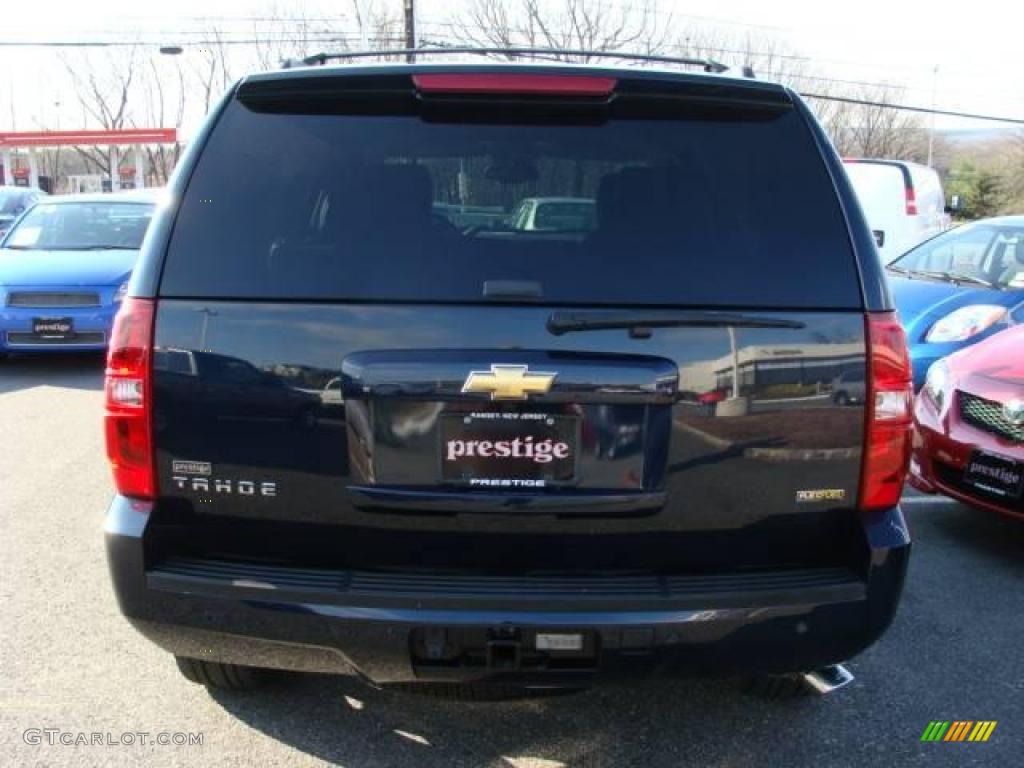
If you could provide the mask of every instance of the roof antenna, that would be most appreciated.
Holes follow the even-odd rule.
[[[756,77],[752,66],[748,64],[742,67],[742,77],[750,79],[756,79]]]

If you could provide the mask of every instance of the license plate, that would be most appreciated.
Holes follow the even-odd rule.
[[[441,477],[443,482],[460,484],[483,489],[524,489],[570,484],[575,479],[579,436],[579,421],[577,417],[536,413],[497,412],[442,414],[440,426],[441,441],[440,452]]]
[[[73,326],[73,320],[70,318],[32,318],[32,334],[47,338],[66,338],[74,335]]]
[[[536,650],[564,651],[582,651],[584,647],[584,639],[582,634],[574,633],[538,633],[536,636]]]
[[[1024,464],[999,456],[979,451],[972,454],[965,471],[964,479],[967,484],[988,492],[1007,497],[1020,497],[1024,483]]]

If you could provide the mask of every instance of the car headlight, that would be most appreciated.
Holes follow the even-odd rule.
[[[929,367],[923,389],[925,393],[934,403],[938,411],[942,413],[948,403],[951,389],[951,378],[948,365],[944,360],[938,360]]]
[[[966,340],[989,328],[1006,317],[1007,313],[1006,308],[998,305],[979,304],[962,307],[950,313],[932,325],[925,338],[926,342],[953,342]]]
[[[119,286],[113,298],[113,303],[120,303],[126,297],[128,289],[128,282],[126,281]]]

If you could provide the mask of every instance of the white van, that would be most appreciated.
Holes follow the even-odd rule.
[[[846,170],[875,238],[882,261],[887,265],[914,246],[948,228],[951,222],[948,214],[942,185],[937,172],[931,168],[917,163],[879,159],[843,159]]]

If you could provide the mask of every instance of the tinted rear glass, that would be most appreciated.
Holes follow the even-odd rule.
[[[828,173],[798,112],[789,109],[767,115],[663,120],[619,119],[606,122],[504,125],[491,122],[427,122],[417,116],[388,116],[258,113],[235,101],[220,118],[194,170],[175,225],[160,290],[164,296],[481,302],[486,281],[527,281],[540,286],[542,300],[561,303],[860,308],[859,284],[845,224]]]

